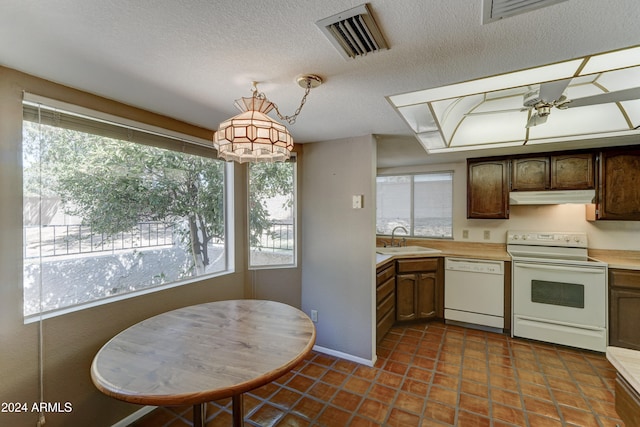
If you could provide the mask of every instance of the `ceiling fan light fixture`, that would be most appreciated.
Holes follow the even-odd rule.
[[[551,110],[551,105],[547,104],[541,104],[543,105],[536,106],[536,111],[538,116],[543,117],[547,116],[550,114]]]

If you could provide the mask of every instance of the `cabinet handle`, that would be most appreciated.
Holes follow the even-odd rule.
[[[514,267],[534,269],[540,270],[563,271],[584,273],[595,274],[600,274],[604,273],[604,269],[596,267],[585,267],[557,266],[553,265],[533,264],[525,264],[517,262],[514,263]]]

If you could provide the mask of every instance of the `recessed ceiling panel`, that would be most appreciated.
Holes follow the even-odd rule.
[[[418,105],[428,106],[433,114],[424,124],[424,128],[438,126],[446,148],[464,150],[499,144],[533,141],[546,143],[622,135],[640,134],[640,64],[640,48],[635,46],[628,49],[582,58],[451,85],[387,97],[409,123],[411,119],[414,131],[421,128],[420,117],[415,114],[409,120],[403,112],[418,109]],[[590,67],[593,73],[585,74],[586,67],[596,56],[597,64]],[[416,135],[427,149],[438,144],[424,144],[424,138]],[[603,66],[609,58],[614,69],[607,69]]]
[[[526,122],[527,116],[526,112],[513,111],[488,115],[482,115],[468,116],[463,118],[451,141],[451,147],[461,147],[482,144],[480,145],[514,141],[523,141],[525,138],[525,131],[524,126]]]
[[[438,128],[427,104],[418,104],[398,108],[401,115],[407,122],[414,132],[417,134],[430,131],[437,131]]]

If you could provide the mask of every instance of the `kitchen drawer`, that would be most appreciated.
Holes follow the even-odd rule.
[[[389,278],[395,276],[395,268],[393,264],[393,262],[389,267],[377,273],[377,277],[376,280],[377,286],[379,286],[386,282]]]
[[[438,267],[438,258],[417,258],[415,259],[401,259],[397,261],[397,269],[399,273],[412,272],[437,271]]]
[[[618,287],[631,288],[640,290],[640,271],[617,269],[609,269],[609,285],[614,287]]]
[[[376,304],[379,305],[390,293],[394,292],[395,288],[395,276],[393,276],[377,288],[376,293]]]
[[[395,309],[391,309],[387,314],[383,315],[382,319],[377,322],[376,329],[377,336],[376,341],[378,344],[383,339],[386,334],[393,325],[395,320]]]
[[[377,306],[377,323],[390,311],[394,309],[395,305],[395,293],[392,293]]]

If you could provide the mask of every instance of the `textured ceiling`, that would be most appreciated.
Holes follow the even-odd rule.
[[[297,143],[375,134],[389,145],[397,137],[404,147],[410,129],[388,103],[385,96],[454,83],[639,44],[640,40],[640,7],[637,0],[572,0],[482,26],[482,0],[431,1],[421,0],[373,0],[368,3],[391,48],[353,60],[344,60],[314,23],[362,3],[344,0],[102,0],[0,0],[0,64],[60,83],[213,129],[223,120],[237,113],[233,105],[234,99],[250,95],[251,80],[260,81],[259,87],[286,115],[294,112],[304,91],[294,83],[297,75],[310,72],[324,77],[325,84],[313,90],[299,118],[289,129]]]

